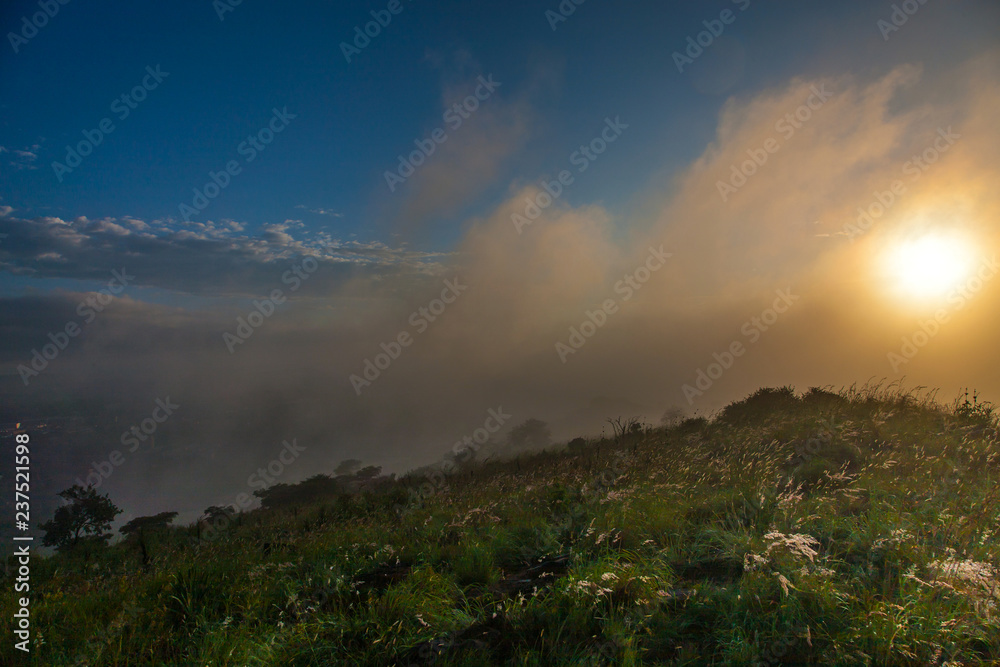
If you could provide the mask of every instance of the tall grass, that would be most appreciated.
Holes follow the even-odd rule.
[[[295,509],[254,511],[215,542],[192,545],[188,528],[174,529],[148,542],[151,560],[145,567],[135,545],[126,542],[89,557],[62,555],[33,563],[34,665],[709,665],[1000,665],[1000,453],[996,415],[977,400],[941,406],[929,392],[875,382],[841,391],[765,389],[727,407],[716,418],[618,434],[614,438],[512,461],[496,461],[454,474],[420,503],[397,512],[404,487]],[[9,619],[15,604],[5,583],[0,611]],[[4,664],[16,664],[9,641],[0,650]]]

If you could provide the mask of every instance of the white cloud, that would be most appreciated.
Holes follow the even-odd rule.
[[[321,208],[311,209],[304,205],[299,204],[294,208],[306,210],[310,213],[318,215],[326,216],[338,218],[343,217],[343,214],[335,211],[331,209],[327,209]]]
[[[11,206],[0,208],[0,231],[8,235],[0,249],[0,268],[12,273],[32,272],[39,276],[85,278],[103,275],[110,267],[142,267],[139,283],[191,293],[231,295],[260,293],[275,286],[274,264],[291,263],[308,255],[338,268],[311,282],[334,290],[351,281],[386,273],[425,276],[438,273],[447,254],[419,252],[375,242],[364,243],[334,239],[327,234],[307,235],[302,221],[290,220],[265,226],[258,236],[244,233],[246,225],[232,220],[180,223],[161,220],[144,221],[133,217],[92,219],[82,216],[70,220],[54,217],[23,219],[11,216]],[[61,258],[58,267],[51,262],[57,256]]]

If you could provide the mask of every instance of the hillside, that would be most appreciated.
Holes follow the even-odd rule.
[[[945,407],[926,395],[870,387],[840,391],[763,389],[710,419],[689,419],[671,427],[637,429],[619,436],[508,461],[464,464],[449,474],[409,477],[306,504],[258,510],[234,518],[214,539],[198,541],[194,527],[171,528],[108,547],[32,561],[33,663],[41,665],[901,665],[1000,665],[1000,452],[997,421],[990,407],[966,401]],[[1,613],[10,619],[16,604],[6,584]],[[1,663],[16,664],[11,642],[3,643]]]

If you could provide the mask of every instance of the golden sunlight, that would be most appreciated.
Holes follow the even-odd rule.
[[[914,298],[931,298],[943,296],[959,284],[973,268],[973,253],[970,242],[957,235],[948,235],[932,233],[894,245],[887,253],[885,268],[892,287],[901,294]]]

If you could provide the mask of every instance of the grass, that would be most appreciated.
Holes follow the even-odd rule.
[[[998,425],[990,406],[974,401],[943,407],[929,394],[868,385],[843,391],[764,389],[724,409],[716,418],[643,429],[511,462],[492,462],[455,473],[419,503],[406,504],[407,490],[425,480],[406,478],[377,491],[310,506],[249,512],[214,542],[192,545],[190,528],[175,528],[147,541],[152,560],[144,566],[137,546],[128,541],[88,555],[61,555],[32,562],[34,665],[993,665],[1000,664],[1000,515]],[[0,612],[10,619],[16,604],[6,581]],[[11,642],[3,643],[0,663],[16,664]]]

